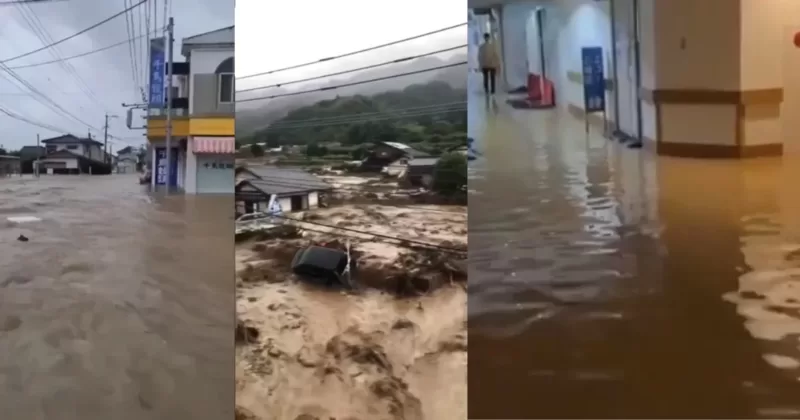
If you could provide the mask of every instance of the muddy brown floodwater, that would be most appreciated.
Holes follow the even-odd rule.
[[[0,407],[6,420],[69,419],[232,419],[234,406],[233,331],[235,322],[232,197],[149,196],[137,183],[136,176],[55,176],[36,178],[0,178]],[[36,216],[42,221],[15,225],[5,221],[8,216]],[[29,242],[17,242],[19,234],[29,238]]]
[[[713,161],[656,157],[645,151],[626,149],[593,133],[588,137],[571,116],[550,112],[511,111],[501,103],[487,116],[481,99],[469,109],[484,157],[471,166],[469,209],[469,418],[800,418],[800,154],[796,145],[787,146],[786,157],[736,161]]]

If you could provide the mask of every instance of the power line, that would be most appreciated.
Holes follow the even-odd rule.
[[[272,217],[293,221],[297,223],[305,223],[331,229],[335,229],[345,231],[392,240],[411,244],[415,244],[420,246],[437,249],[445,252],[462,255],[466,254],[466,251],[458,249],[439,245],[407,238],[398,237],[374,232],[360,230],[346,227],[330,225],[311,221],[296,219],[282,215],[272,215]]]
[[[426,57],[467,47],[469,45],[466,44],[416,55],[410,56],[376,64],[348,70],[331,73],[324,75],[318,76],[265,86],[238,90],[237,93],[240,93],[279,87],[331,77],[338,76],[361,71],[368,70],[404,62],[420,58]]]
[[[369,83],[377,82],[407,76],[445,69],[467,64],[467,60],[459,62],[420,70],[407,72],[399,74],[360,81],[337,85],[308,90],[273,95],[269,96],[252,98],[237,100],[238,103],[247,102],[293,96],[310,93],[322,92]]]
[[[148,0],[141,0],[140,2],[133,5],[128,8],[109,17],[89,27],[71,35],[37,49],[15,56],[5,59],[0,62],[4,64],[25,57],[29,56],[67,41],[85,33],[102,25],[126,13],[136,7],[146,2]]]
[[[83,57],[108,50],[117,47],[129,44],[130,38],[104,47],[95,49],[82,53],[56,60],[52,60],[29,64],[16,66],[9,66],[8,69],[21,69],[42,66],[61,62]],[[156,33],[160,29],[156,29],[153,33],[142,34],[135,38],[143,38]]]
[[[49,32],[43,24],[33,9],[25,3],[18,7],[24,18],[29,24],[37,37],[43,44],[52,43],[53,39]],[[77,82],[76,85],[87,97],[91,101],[109,113],[108,107],[100,100],[95,92],[81,76],[71,63],[61,61],[59,64],[62,69]],[[49,51],[52,56],[57,59],[63,58],[57,46],[53,46]]]
[[[137,94],[140,85],[139,76],[139,72],[137,67],[138,59],[136,48],[136,44],[134,40],[135,32],[133,28],[133,12],[125,12],[126,27],[126,31],[128,39],[128,54],[130,62],[131,75],[133,84],[133,91]],[[124,6],[126,9],[128,8],[129,0],[123,0]]]
[[[467,22],[443,28],[433,31],[414,36],[367,48],[331,57],[324,58],[309,62],[264,72],[235,78],[241,80],[255,77],[262,76],[295,69],[308,66],[319,63],[335,60],[363,53],[422,38],[450,30],[467,25]]]
[[[61,132],[62,133],[66,132],[66,131],[57,127],[35,121],[22,116],[6,109],[0,106],[0,112],[11,118],[24,122],[37,127],[52,131],[57,133]]]

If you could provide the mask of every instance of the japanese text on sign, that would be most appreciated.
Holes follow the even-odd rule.
[[[584,92],[584,108],[587,113],[598,112],[605,112],[605,79],[603,63],[603,51],[601,47],[584,47],[582,51],[583,84]]]
[[[150,91],[149,106],[152,108],[158,108],[163,107],[165,100],[164,90],[165,80],[165,46],[164,37],[151,40],[150,49]]]

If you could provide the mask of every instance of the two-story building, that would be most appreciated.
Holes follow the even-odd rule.
[[[132,146],[127,146],[117,152],[115,165],[117,173],[131,174],[137,172],[138,158],[138,150],[135,150]]]
[[[103,143],[89,138],[82,138],[69,134],[40,141],[44,146],[45,154],[38,162],[40,173],[55,174],[79,174],[83,173],[108,174],[111,166],[103,149]]]
[[[186,61],[173,64],[172,116],[171,165],[166,163],[166,112],[162,109],[151,109],[148,115],[147,134],[152,150],[153,173],[152,182],[154,186],[167,185],[166,172],[172,172],[170,183],[189,194],[204,193],[234,193],[235,123],[234,26],[217,30],[183,39],[180,51]]]

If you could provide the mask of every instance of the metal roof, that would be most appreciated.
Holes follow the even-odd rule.
[[[315,191],[327,190],[332,189],[332,186],[314,175],[302,170],[271,167],[249,167],[239,169],[249,172],[259,179],[244,180],[242,183],[247,183],[267,194],[287,195]]]
[[[84,138],[79,138],[75,136],[70,134],[64,135],[52,138],[41,140],[41,143],[48,144],[88,144],[103,145],[103,143],[92,139]]]
[[[235,35],[234,26],[227,27],[207,32],[182,39],[182,53],[185,53],[193,47],[202,46],[207,46],[234,45]]]

